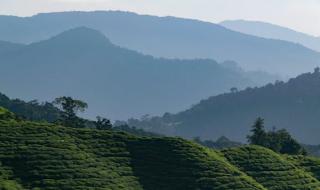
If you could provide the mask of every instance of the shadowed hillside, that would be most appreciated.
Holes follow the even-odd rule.
[[[320,144],[318,134],[320,130],[319,126],[320,120],[319,116],[320,112],[320,74],[319,69],[315,69],[315,72],[303,74],[286,82],[278,82],[258,88],[248,88],[245,90],[232,92],[211,97],[193,106],[192,108],[177,114],[166,114],[161,117],[155,117],[147,118],[141,121],[137,120],[128,120],[131,126],[141,127],[153,131],[160,132],[172,135],[178,135],[189,138],[198,136],[204,139],[215,139],[223,135],[225,135],[237,141],[242,140],[243,142],[253,122],[258,116],[264,118],[269,129],[274,127],[287,129],[296,138],[302,143],[313,144]]]
[[[313,190],[320,189],[320,184],[318,180],[311,175],[306,173],[303,169],[295,167],[293,164],[285,160],[284,158],[270,150],[256,146],[251,146],[249,147],[235,148],[224,150],[223,153],[227,160],[236,166],[241,170],[246,172],[246,174],[250,176],[265,187],[270,190]]]
[[[233,189],[242,190],[315,190],[320,188],[320,182],[315,178],[318,178],[318,168],[319,159],[308,157],[290,157],[277,154],[270,150],[256,146],[249,146],[229,149],[218,151],[206,148],[192,142],[178,138],[161,137],[157,138],[139,137],[133,136],[126,133],[108,130],[104,131],[91,129],[80,129],[64,127],[46,123],[40,123],[25,121],[17,121],[15,115],[0,107],[0,188],[7,190],[38,189],[103,189],[146,189],[150,190],[159,189],[188,189],[228,190]]]
[[[18,189],[31,189],[35,188],[46,189],[148,189],[215,189],[219,190],[234,189],[249,189],[255,190],[264,188],[229,163],[216,152],[178,138],[138,138],[125,133],[84,129],[74,129],[49,125],[44,123],[17,122],[8,119],[0,121],[0,187],[2,188],[6,185],[14,186]]]

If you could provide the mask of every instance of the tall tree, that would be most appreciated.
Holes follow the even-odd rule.
[[[61,111],[59,122],[63,125],[69,127],[84,127],[84,120],[78,117],[77,114],[79,112],[84,112],[87,107],[88,107],[87,103],[84,102],[80,100],[76,100],[70,97],[63,96],[63,97],[56,98],[53,104],[57,106],[62,112]]]
[[[264,121],[262,118],[258,118],[255,122],[251,130],[252,134],[247,137],[250,144],[258,145],[263,146],[272,150],[279,153],[286,154],[297,155],[302,154],[306,154],[306,150],[293,138],[287,130],[283,129],[277,130],[274,128],[270,131],[266,131],[264,128]]]
[[[266,146],[266,142],[267,134],[264,127],[264,119],[260,118],[257,118],[254,124],[251,129],[252,135],[248,135],[247,138],[249,143],[252,144],[263,146]]]

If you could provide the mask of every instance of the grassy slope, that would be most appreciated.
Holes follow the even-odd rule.
[[[214,151],[188,141],[178,138],[147,138],[137,137],[121,132],[100,131],[89,129],[74,129],[56,126],[50,124],[16,121],[14,116],[5,110],[0,108],[0,189],[9,190],[32,189],[60,189],[64,190],[73,189],[148,189],[152,190],[163,189],[187,189],[228,190],[232,189],[241,190],[271,190],[320,189],[319,181],[312,177],[305,165],[299,165],[294,157],[285,158],[266,149],[254,146],[230,149],[220,152]],[[308,165],[316,165],[314,162]]]
[[[268,189],[273,190],[311,190],[320,189],[320,184],[318,180],[308,173],[301,168],[296,167],[293,163],[285,159],[283,156],[279,155],[268,149],[256,146],[246,146],[246,147],[226,149],[222,152],[228,160],[230,162],[236,166],[254,179]]]
[[[308,172],[312,175],[319,180],[320,180],[320,159],[315,157],[311,157],[297,156],[286,156],[286,159],[291,162],[296,166],[301,168]]]
[[[0,185],[4,183],[19,188],[19,184],[26,189],[90,189],[193,189],[215,189],[219,190],[230,189],[265,189],[257,183],[230,164],[216,152],[212,151],[188,141],[176,138],[140,138],[119,132],[100,131],[85,129],[71,129],[63,127],[51,126],[47,124],[1,120],[0,125],[0,160],[2,164],[1,171],[7,171],[0,176],[8,181],[1,180]]]

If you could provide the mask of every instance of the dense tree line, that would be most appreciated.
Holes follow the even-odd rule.
[[[44,121],[53,122],[57,120],[60,114],[60,111],[53,104],[48,102],[40,103],[36,100],[26,102],[19,99],[11,99],[5,95],[0,93],[0,106],[5,108],[9,110],[15,114],[17,116],[28,120],[37,121]]]
[[[257,119],[252,127],[251,132],[251,134],[247,136],[248,141],[250,144],[263,146],[268,148],[278,153],[287,154],[297,155],[302,154],[306,154],[306,150],[291,136],[287,130],[283,129],[278,130],[274,129],[270,131],[267,131],[264,126],[264,119],[260,118],[257,118]]]

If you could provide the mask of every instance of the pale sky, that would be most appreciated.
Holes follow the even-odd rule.
[[[30,16],[42,12],[51,12],[77,10],[83,10],[87,11],[98,10],[117,10],[130,11],[142,14],[146,14],[162,16],[174,16],[188,18],[192,18],[216,23],[224,20],[237,19],[255,20],[268,22],[284,26],[316,36],[320,36],[320,0],[0,0],[0,14],[5,15]]]

